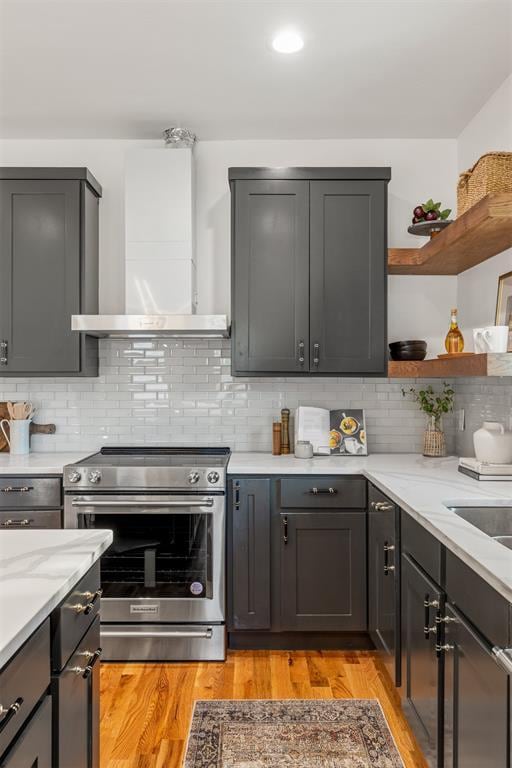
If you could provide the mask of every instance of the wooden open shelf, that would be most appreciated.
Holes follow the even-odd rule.
[[[388,377],[393,378],[440,378],[500,376],[512,376],[512,353],[494,353],[490,354],[477,354],[460,358],[442,359],[435,358],[422,361],[388,361]]]
[[[390,275],[456,275],[480,263],[512,246],[512,193],[496,193],[487,195],[421,248],[392,248],[388,250],[388,270]]]

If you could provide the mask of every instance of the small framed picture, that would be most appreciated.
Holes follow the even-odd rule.
[[[512,317],[512,271],[499,276],[496,310],[495,325],[509,325]]]

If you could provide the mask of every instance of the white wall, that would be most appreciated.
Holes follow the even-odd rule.
[[[458,138],[457,144],[458,168],[460,172],[472,166],[481,155],[487,152],[501,150],[512,151],[512,74],[491,97],[465,128]],[[458,304],[462,330],[467,340],[467,349],[472,350],[472,328],[494,323],[498,280],[499,275],[512,270],[512,248],[487,261],[461,274],[458,278]]]
[[[230,313],[230,214],[227,172],[229,166],[348,165],[391,165],[392,179],[389,188],[389,245],[398,247],[417,246],[425,241],[406,234],[413,207],[433,195],[452,208],[455,202],[456,146],[453,140],[396,140],[219,141],[198,143],[195,150],[196,172],[196,230],[199,312]],[[0,145],[0,165],[45,166],[88,166],[104,187],[100,211],[100,307],[103,312],[123,312],[124,296],[124,167],[126,151],[134,146],[161,146],[161,142],[114,140],[1,140]],[[432,342],[431,354],[437,354],[440,341],[445,336],[449,310],[456,298],[456,279],[439,277],[425,281],[422,277],[390,278],[390,339],[420,337]]]

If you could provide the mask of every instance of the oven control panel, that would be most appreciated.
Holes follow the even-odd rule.
[[[221,491],[225,490],[226,474],[225,468],[216,468],[215,466],[174,468],[173,471],[166,471],[159,467],[137,466],[123,467],[89,466],[72,465],[64,468],[64,489],[70,492],[87,489],[120,491],[132,489],[137,490],[155,489],[168,491],[185,490],[189,489],[198,492],[212,490]]]

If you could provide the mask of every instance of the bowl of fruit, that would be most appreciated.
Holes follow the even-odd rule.
[[[442,202],[434,202],[432,198],[426,202],[415,207],[413,213],[412,223],[408,228],[408,232],[415,235],[434,237],[436,235],[452,222],[449,218],[452,209],[445,209],[441,210]]]

